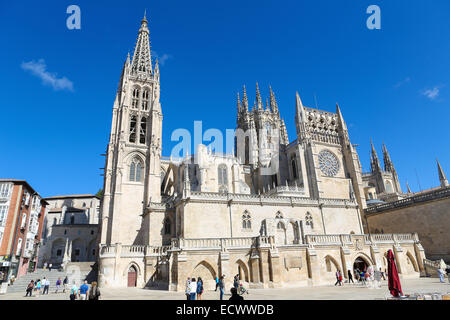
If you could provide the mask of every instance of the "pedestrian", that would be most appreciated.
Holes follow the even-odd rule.
[[[51,272],[52,267],[52,263],[51,262],[48,266],[49,268],[49,272]]]
[[[43,288],[43,295],[48,294],[48,292],[50,284],[49,280],[44,277],[42,281],[41,286],[43,286],[44,290]]]
[[[350,269],[348,269],[348,282],[349,284],[351,280],[352,283],[354,283],[352,273]]]
[[[220,300],[223,300],[224,291],[225,287],[224,282],[224,275],[222,275],[219,279],[218,288],[219,286],[220,296]]]
[[[448,281],[450,284],[450,266],[446,266],[448,267],[445,269],[447,277],[448,277]]]
[[[30,298],[32,296],[32,292],[34,287],[34,280],[31,280],[27,287],[26,292],[26,296],[25,296],[26,298],[29,294]]]
[[[228,299],[231,300],[244,300],[243,296],[239,295],[236,288],[234,287],[230,289],[231,295],[232,296]]]
[[[217,291],[217,289],[219,285],[219,279],[216,275],[215,279],[216,283],[215,291]]]
[[[239,275],[237,275],[239,274],[235,275],[233,283],[233,287],[237,289],[239,288]]]
[[[203,281],[200,276],[199,278],[198,276],[197,285],[197,291],[196,289],[197,295],[197,300],[203,300],[201,299],[202,295],[203,291],[204,291],[203,286]]]
[[[186,283],[185,292],[187,300],[190,300],[190,287],[191,279],[192,278],[188,277]]]
[[[360,280],[360,272],[358,268],[356,269],[354,269],[354,274],[357,281],[358,283]]]
[[[83,284],[80,286],[79,291],[80,300],[87,300],[87,298],[89,287],[86,280],[84,280]]]
[[[78,286],[77,288],[76,283],[77,282],[73,281],[73,285],[70,292],[70,300],[75,300],[77,299],[78,291]]]
[[[40,279],[39,279],[35,282],[37,282],[36,287],[35,285],[36,297],[39,297],[40,292],[41,288],[41,286],[42,284]]]
[[[64,294],[67,288],[68,282],[68,278],[67,275],[63,281],[63,292]]]
[[[340,270],[337,270],[336,272],[336,276],[337,282],[336,280],[335,287],[338,283],[340,287],[341,285],[342,287],[342,276]]]
[[[13,275],[15,274],[11,275],[10,280],[10,285],[14,285],[13,284],[15,281],[15,275]],[[0,280],[2,280],[1,277]]]
[[[58,280],[56,282],[56,288],[55,293],[58,293],[58,291],[61,287],[61,284],[62,282],[60,278],[58,278]]]
[[[381,267],[380,270],[375,270],[374,273],[374,287],[378,289],[379,287],[380,289],[381,276],[382,272],[381,271]]]
[[[441,266],[438,268],[438,272],[440,280],[441,283],[445,283],[444,278],[444,271]]]
[[[197,283],[195,278],[193,278],[191,279],[190,288],[190,300],[196,300],[197,287]]]
[[[380,267],[379,269],[380,273],[383,280],[386,280],[385,275],[385,271],[384,273]]]
[[[46,270],[47,266],[47,262],[44,262],[43,267],[44,270]]]
[[[89,300],[99,300],[100,295],[100,291],[98,287],[97,282],[93,281],[91,285],[91,288],[89,292]]]
[[[366,286],[370,286],[371,284],[370,280],[371,274],[367,271],[364,273],[365,281]]]
[[[366,285],[365,276],[365,271],[360,271],[360,279],[362,283],[362,285]]]

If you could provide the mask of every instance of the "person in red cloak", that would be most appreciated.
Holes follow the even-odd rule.
[[[400,281],[398,274],[397,268],[395,262],[394,255],[391,249],[389,249],[386,256],[388,263],[388,287],[390,292],[394,297],[398,297],[399,295],[403,296],[403,294]]]

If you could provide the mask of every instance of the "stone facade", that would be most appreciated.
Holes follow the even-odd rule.
[[[397,232],[403,233],[417,231],[423,246],[426,250],[428,259],[435,260],[444,259],[448,264],[450,261],[450,238],[449,234],[450,226],[450,187],[444,186],[434,190],[417,193],[403,200],[393,202],[366,209],[366,214],[371,232],[376,233],[384,232],[388,233]]]
[[[183,290],[187,276],[203,277],[206,289],[214,287],[214,276],[225,274],[228,285],[237,272],[250,287],[270,287],[294,285],[318,285],[328,283],[334,279],[334,271],[339,268],[344,274],[353,269],[356,260],[383,268],[383,255],[389,248],[394,250],[402,277],[418,277],[422,269],[423,249],[416,234],[372,236],[365,235],[364,209],[366,205],[363,176],[358,155],[350,140],[346,124],[338,105],[335,113],[303,106],[300,96],[296,93],[296,117],[297,138],[290,143],[272,88],[265,109],[257,84],[255,106],[249,111],[247,93],[244,86],[242,102],[238,95],[235,154],[218,154],[200,143],[195,154],[178,159],[161,157],[162,129],[162,111],[159,99],[160,81],[158,62],[152,67],[147,21],[144,17],[141,23],[133,59],[127,56],[113,109],[111,132],[106,155],[103,200],[101,206],[101,240],[99,256],[99,282],[101,286],[157,286],[172,290]]]
[[[42,243],[39,254],[39,267],[42,267],[45,262],[50,263],[55,267],[61,265],[61,263],[73,262],[96,261],[98,254],[98,245],[99,241],[98,237],[100,206],[100,198],[94,195],[89,194],[85,195],[70,195],[50,197],[44,199],[49,203],[42,233]]]

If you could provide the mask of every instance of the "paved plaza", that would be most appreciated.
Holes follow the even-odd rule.
[[[244,295],[245,300],[330,300],[334,299],[345,300],[375,300],[384,299],[390,296],[387,287],[387,281],[382,281],[381,289],[370,289],[357,284],[345,284],[341,287],[332,285],[319,287],[285,288],[275,289],[250,289],[248,294]],[[185,300],[185,296],[183,292],[171,292],[160,290],[152,290],[136,288],[123,288],[121,289],[103,289],[101,299],[106,300]],[[446,279],[446,283],[440,283],[438,278],[422,278],[418,279],[410,279],[401,281],[404,294],[425,293],[450,293],[450,285]],[[25,297],[25,287],[23,293],[8,293],[4,295],[0,295],[0,300],[69,300],[69,293],[61,293],[55,294],[53,289],[50,294],[37,297]],[[219,300],[219,292],[211,291],[206,291],[203,295],[203,300]],[[228,291],[223,300],[227,300],[230,296]]]

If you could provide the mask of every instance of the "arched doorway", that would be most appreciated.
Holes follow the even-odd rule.
[[[357,257],[354,262],[353,267],[354,270],[365,271],[366,271],[369,265],[368,264],[366,260],[365,260],[361,257]]]
[[[128,287],[136,287],[137,283],[137,271],[136,269],[133,265],[129,267],[128,272]]]
[[[240,259],[237,262],[236,260],[237,268],[237,274],[239,275],[239,279],[242,281],[249,282],[249,271],[247,267],[244,262]]]

